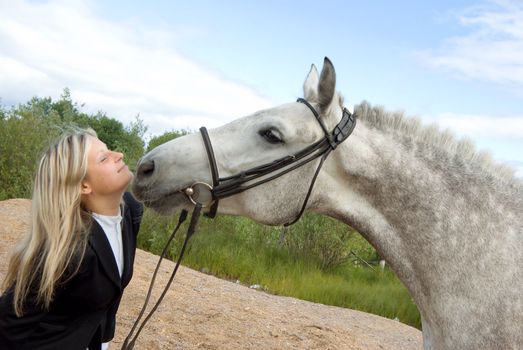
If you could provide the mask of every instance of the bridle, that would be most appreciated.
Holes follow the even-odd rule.
[[[324,137],[294,154],[283,157],[273,161],[241,172],[231,176],[220,178],[211,141],[205,127],[200,128],[209,162],[213,182],[212,186],[202,182],[197,182],[183,191],[195,205],[198,201],[192,196],[197,192],[202,192],[196,188],[203,185],[211,192],[212,200],[209,204],[210,208],[206,215],[207,217],[214,218],[217,212],[219,201],[224,198],[237,194],[270,181],[302,166],[319,157],[321,158],[300,211],[292,222],[286,223],[285,227],[291,225],[298,221],[305,209],[316,179],[323,164],[328,155],[352,133],[356,124],[356,117],[344,107],[342,118],[332,131],[328,131],[319,114],[313,106],[306,99],[298,98],[297,102],[305,104],[312,112],[324,132]]]
[[[213,184],[212,186],[204,182],[197,182],[181,191],[186,194],[191,202],[195,205],[185,239],[174,269],[162,293],[134,335],[136,328],[145,312],[160,265],[168,250],[169,246],[182,223],[186,220],[188,212],[184,209],[179,217],[179,221],[168,240],[160,257],[152,277],[148,292],[141,310],[122,346],[121,350],[129,350],[133,349],[140,333],[163,299],[172,282],[179,267],[188,241],[195,231],[202,207],[211,207],[206,216],[212,218],[216,217],[219,200],[242,192],[277,178],[308,163],[316,158],[321,157],[320,161],[311,181],[309,188],[300,211],[292,222],[287,223],[283,226],[288,226],[297,222],[304,212],[318,174],[327,156],[352,133],[356,124],[356,117],[344,107],[341,121],[329,132],[315,108],[305,99],[299,98],[297,102],[303,103],[311,110],[324,132],[324,137],[294,154],[283,157],[266,164],[260,165],[231,176],[220,178],[211,142],[206,128],[201,126],[200,130],[205,146],[210,166]],[[212,199],[207,203],[202,203],[199,199],[202,189],[210,192]]]

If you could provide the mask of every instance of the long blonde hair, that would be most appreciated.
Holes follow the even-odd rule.
[[[86,248],[90,219],[81,205],[81,181],[85,178],[87,171],[87,158],[92,138],[98,135],[91,129],[71,128],[60,139],[49,147],[40,160],[35,177],[32,200],[30,230],[20,242],[11,256],[7,273],[4,283],[4,289],[14,286],[14,310],[17,315],[22,316],[27,297],[36,298],[30,300],[48,309],[53,299],[56,286],[66,277],[70,277],[76,273]]]

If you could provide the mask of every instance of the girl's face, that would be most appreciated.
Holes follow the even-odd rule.
[[[92,137],[90,147],[88,151],[87,170],[87,174],[82,184],[82,193],[86,194],[90,193],[102,196],[123,193],[134,176],[123,160],[123,154],[119,152],[115,152],[108,150],[106,145],[97,138]]]

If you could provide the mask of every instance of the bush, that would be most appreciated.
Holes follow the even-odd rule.
[[[376,260],[376,254],[374,249],[355,231],[352,228],[341,222],[328,217],[317,214],[310,213],[307,214],[293,226],[289,227],[287,232],[282,239],[282,242],[290,252],[298,256],[305,257],[316,260],[323,271],[332,270],[344,264],[353,259],[353,253],[363,259],[372,261]]]

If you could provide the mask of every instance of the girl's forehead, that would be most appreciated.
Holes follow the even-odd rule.
[[[92,137],[88,150],[87,149],[88,154],[88,158],[93,160],[94,161],[97,159],[107,151],[107,148],[105,144],[100,140],[98,138]]]
[[[99,150],[102,149],[107,148],[106,144],[97,138],[96,137],[92,137],[91,145],[94,149],[95,148]]]

